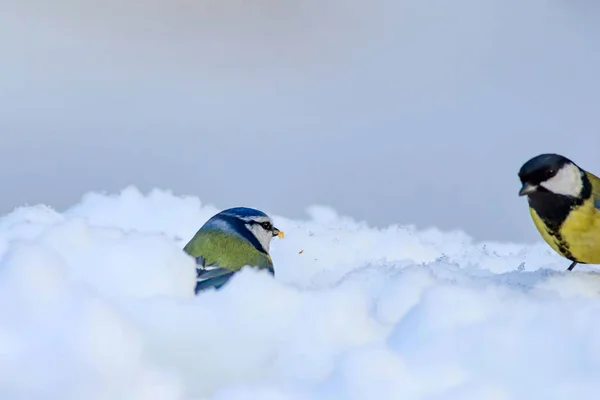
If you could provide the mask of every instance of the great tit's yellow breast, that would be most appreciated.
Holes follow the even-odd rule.
[[[544,239],[556,252],[569,259],[584,263],[595,264],[600,264],[600,211],[595,207],[593,198],[590,198],[578,207],[572,209],[564,221],[557,229],[553,229],[544,223],[534,209],[530,208],[530,212],[535,225],[538,230]]]
[[[557,252],[562,255],[557,244],[556,244],[555,240],[550,231],[546,225],[535,210],[534,208],[530,207],[529,208],[530,213],[535,226],[544,240],[553,249]]]

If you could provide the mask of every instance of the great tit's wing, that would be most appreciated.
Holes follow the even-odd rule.
[[[586,171],[586,174],[592,186],[592,195],[594,199],[595,207],[599,209],[600,209],[600,178],[591,173]]]

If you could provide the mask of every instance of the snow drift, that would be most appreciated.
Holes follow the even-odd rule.
[[[146,195],[131,187],[116,195],[89,194],[79,203],[62,214],[44,206],[20,207],[0,221],[0,399],[14,399],[273,400],[320,399],[471,399],[594,398],[600,389],[600,280],[592,267],[578,266],[572,273],[564,272],[569,263],[556,255],[543,243],[532,245],[477,243],[463,233],[417,230],[409,225],[375,229],[323,207],[310,207],[308,219],[301,221],[274,216],[275,224],[286,232],[286,239],[273,241],[272,251],[277,277],[251,270],[240,272],[223,290],[194,296],[194,261],[180,249],[208,218],[219,210],[192,197],[178,197],[158,189]]]

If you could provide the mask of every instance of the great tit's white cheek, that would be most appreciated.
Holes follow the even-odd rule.
[[[541,183],[541,186],[553,193],[575,197],[579,197],[583,188],[583,183],[580,170],[574,164],[566,164],[551,178]]]

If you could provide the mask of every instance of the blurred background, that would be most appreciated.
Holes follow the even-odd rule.
[[[402,0],[395,2],[380,0],[107,0],[102,2],[87,0],[1,0],[0,15],[0,178],[3,186],[0,208],[2,214],[21,204],[45,203],[61,209],[76,203],[84,192],[95,190],[114,192],[132,184],[144,191],[154,188],[171,189],[177,194],[192,194],[221,208],[239,205],[255,206],[280,215],[303,218],[306,206],[322,203],[373,225],[414,224],[420,228],[463,229],[477,239],[528,242],[539,240],[527,213],[526,200],[518,197],[518,168],[529,158],[543,152],[559,152],[600,175],[600,2],[559,0]]]

